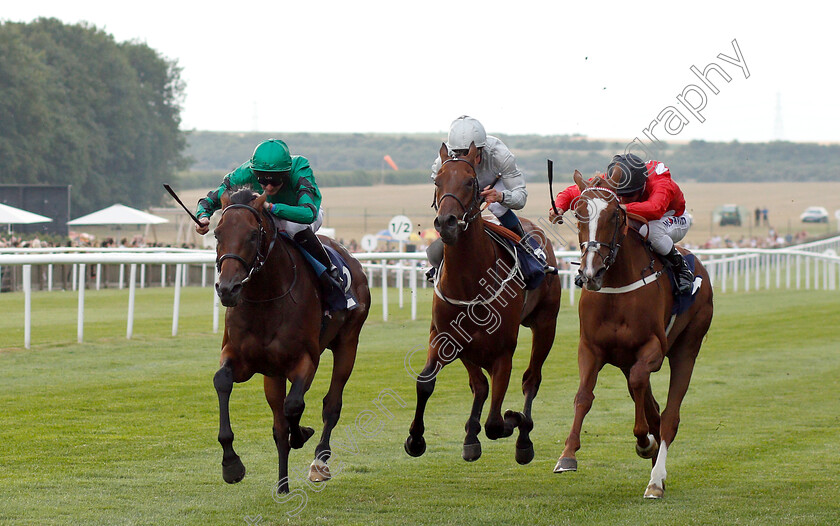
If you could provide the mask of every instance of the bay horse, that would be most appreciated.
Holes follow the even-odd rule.
[[[668,275],[641,235],[628,225],[628,213],[613,190],[618,187],[622,168],[615,166],[609,179],[597,178],[592,182],[586,182],[577,170],[573,178],[582,193],[574,207],[578,220],[581,251],[581,274],[585,284],[579,303],[580,339],[578,353],[580,384],[574,400],[574,420],[554,472],[574,471],[578,468],[575,453],[579,448],[582,422],[592,405],[597,375],[604,364],[613,364],[624,373],[635,408],[634,433],[637,455],[652,460],[651,478],[644,494],[645,498],[663,498],[667,453],[677,433],[680,417],[680,407],[688,388],[695,362],[713,315],[712,290],[707,271],[697,259],[695,269],[695,300],[689,309],[678,315],[672,315],[674,296]],[[670,380],[665,410],[660,413],[650,385],[650,374],[660,369],[666,356],[669,360]]]
[[[467,370],[474,400],[467,424],[462,456],[467,461],[476,461],[482,453],[478,436],[482,409],[489,393],[488,381],[482,369],[488,371],[492,379],[491,407],[484,426],[486,436],[492,440],[510,436],[518,428],[515,457],[518,463],[527,464],[534,458],[534,450],[529,434],[533,427],[531,408],[541,382],[541,369],[553,344],[561,294],[561,283],[557,275],[547,275],[541,285],[533,290],[525,291],[520,280],[514,278],[515,258],[485,232],[485,222],[481,215],[480,189],[475,170],[477,150],[473,143],[465,157],[450,157],[445,143],[440,149],[441,167],[435,178],[435,203],[437,214],[434,224],[444,243],[444,256],[433,302],[429,345],[426,363],[416,382],[417,402],[415,415],[404,446],[407,453],[417,458],[426,450],[424,416],[426,404],[433,392],[437,375],[443,367],[458,356]],[[533,334],[530,363],[523,376],[522,385],[525,400],[523,412],[508,411],[502,416],[501,409],[509,383],[512,364],[520,324],[529,327]],[[523,227],[541,242],[551,267],[557,265],[551,245],[542,231],[529,221],[522,219]]]
[[[272,218],[263,208],[267,194],[258,195],[249,188],[223,194],[221,218],[216,228],[218,280],[216,290],[222,304],[227,307],[219,368],[213,379],[219,400],[220,424],[218,439],[223,449],[222,473],[225,482],[237,483],[245,476],[245,467],[232,447],[233,437],[229,414],[229,400],[234,382],[245,382],[256,373],[264,375],[264,393],[273,414],[273,434],[279,457],[278,493],[288,493],[288,461],[290,448],[301,448],[314,432],[312,428],[299,425],[305,407],[304,396],[313,381],[324,348],[332,349],[334,362],[330,387],[323,401],[323,431],[308,475],[310,480],[319,482],[329,479],[330,435],[340,416],[343,390],[354,366],[360,332],[368,314],[370,295],[365,275],[360,264],[340,245],[325,236],[321,240],[342,254],[350,269],[350,286],[358,302],[355,309],[335,312],[323,321],[322,292],[314,272],[301,253],[281,234]],[[287,395],[287,380],[292,384]]]

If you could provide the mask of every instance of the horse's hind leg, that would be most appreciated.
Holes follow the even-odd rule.
[[[660,408],[652,392],[650,385],[649,383],[644,395],[644,411],[648,426],[648,434],[653,438],[645,449],[637,444],[636,449],[637,454],[642,458],[651,459],[651,465],[655,464],[655,456],[657,451],[658,445],[661,440],[660,435]],[[628,387],[631,397],[635,401],[635,395],[633,390],[629,389],[630,369],[621,369],[628,381]]]
[[[264,377],[264,390],[266,399],[273,413],[273,436],[278,453],[278,460],[279,472],[277,488],[278,493],[289,493],[288,464],[290,447],[289,442],[289,427],[283,410],[286,393],[286,379],[282,377]]]
[[[501,409],[509,383],[512,363],[512,352],[506,352],[495,360],[490,371],[492,380],[491,405],[485,425],[485,434],[492,440],[511,436],[514,430],[521,422],[521,413],[513,413],[507,418],[502,419]]]
[[[289,376],[291,387],[285,399],[283,411],[289,426],[289,442],[292,449],[300,449],[314,433],[314,428],[299,426],[305,408],[304,395],[309,389],[315,374],[316,364],[311,361],[309,353],[304,352],[303,357]]]
[[[483,406],[489,394],[489,384],[486,377],[480,367],[470,362],[463,360],[462,361],[469,374],[469,380],[470,386],[474,399],[470,415],[465,427],[466,435],[464,442],[462,456],[464,460],[469,462],[477,460],[481,455],[481,445],[477,435],[481,429],[480,419]]]
[[[229,406],[230,395],[232,391],[234,374],[230,359],[226,360],[214,376],[214,385],[219,399],[220,423],[218,439],[223,448],[223,459],[222,463],[223,473],[223,479],[228,483],[236,483],[242,480],[245,474],[245,468],[239,457],[235,452],[232,446],[234,436],[230,425]]]
[[[541,370],[554,342],[556,322],[556,311],[553,316],[547,316],[536,321],[536,325],[532,329],[533,337],[530,364],[523,375],[522,388],[525,399],[521,421],[518,426],[519,434],[516,444],[516,461],[522,465],[527,464],[534,458],[534,448],[529,436],[530,432],[533,428],[533,422],[531,413],[533,401],[537,394],[541,383]],[[506,420],[510,417],[514,417],[514,412],[508,410],[505,415]]]
[[[637,360],[626,375],[628,379],[628,387],[634,400],[635,412],[635,420],[633,433],[636,438],[636,452],[643,458],[651,458],[656,455],[658,445],[655,438],[651,433],[648,411],[654,411],[653,400],[650,384],[650,373],[659,370],[661,366],[663,357],[662,347],[659,339],[654,336],[641,347],[637,356]]]
[[[309,475],[309,481],[320,482],[328,480],[332,477],[327,461],[331,458],[330,440],[331,434],[339,419],[343,401],[342,402],[343,391],[353,369],[358,345],[358,332],[351,341],[342,342],[337,345],[333,352],[334,362],[331,380],[329,389],[323,400],[323,406],[322,417],[324,426],[320,440],[315,450],[315,457],[310,466]]]
[[[702,336],[685,339],[690,335],[684,334],[673,344],[669,353],[670,379],[667,403],[661,417],[661,444],[651,472],[651,478],[644,494],[645,498],[662,498],[664,494],[664,481],[666,477],[666,462],[668,450],[676,436],[680,420],[680,407],[687,391],[699,349],[702,342]]]

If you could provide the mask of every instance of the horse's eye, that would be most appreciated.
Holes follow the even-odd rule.
[[[250,234],[250,239],[251,241],[255,241],[256,240],[258,236],[258,232],[256,231],[252,231]]]
[[[475,186],[476,182],[474,178],[471,178],[467,180],[466,185],[470,187],[471,187]]]

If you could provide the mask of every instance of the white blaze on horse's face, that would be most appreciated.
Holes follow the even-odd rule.
[[[598,224],[600,223],[601,216],[605,211],[609,204],[606,199],[599,197],[592,197],[586,200],[588,218],[586,218],[586,223],[588,227],[589,241],[592,242],[597,241]],[[598,250],[588,249],[585,254],[586,256],[582,264],[583,266],[582,271],[587,280],[591,280],[595,276],[598,269],[594,268],[595,261],[595,257],[598,256],[598,262],[603,264],[603,259],[599,254]]]

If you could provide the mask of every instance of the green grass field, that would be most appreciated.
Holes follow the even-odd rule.
[[[459,458],[471,399],[464,368],[457,362],[442,371],[426,415],[428,452],[420,458],[408,458],[402,447],[414,411],[414,383],[403,367],[406,354],[425,345],[428,335],[429,289],[421,292],[418,322],[391,304],[391,321],[383,323],[376,304],[364,331],[355,370],[346,390],[342,418],[333,436],[335,479],[314,487],[302,480],[318,436],[291,455],[293,499],[283,502],[272,494],[278,471],[269,411],[259,378],[234,387],[231,410],[236,449],[249,471],[241,483],[229,486],[221,478],[217,399],[211,382],[218,365],[220,335],[211,333],[211,289],[186,288],[182,299],[179,337],[171,337],[172,289],[138,289],[134,339],[125,340],[126,291],[88,291],[84,345],[76,344],[76,295],[70,292],[34,293],[32,350],[23,350],[23,294],[0,294],[0,442],[0,524],[756,524],[836,524],[840,515],[840,362],[838,325],[840,297],[836,291],[766,291],[717,295],[715,317],[683,406],[680,432],[669,454],[667,490],[663,501],[643,500],[651,463],[635,456],[631,404],[623,375],[610,366],[599,377],[594,406],[585,423],[578,473],[552,474],[572,419],[572,400],[577,387],[577,312],[563,300],[554,349],[545,367],[542,387],[534,406],[536,459],[525,467],[514,463],[514,438],[494,442],[481,435],[484,456],[470,465]],[[327,353],[308,398],[303,423],[321,430],[320,411],[332,361]],[[523,400],[518,385],[527,360],[531,332],[523,330],[505,407],[520,408]],[[654,394],[664,403],[668,365],[654,377]],[[374,402],[384,389],[392,389],[405,404],[383,397],[387,412]],[[298,515],[289,515],[307,499]]]

